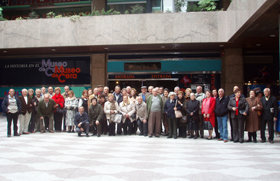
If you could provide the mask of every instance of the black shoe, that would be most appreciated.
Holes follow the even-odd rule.
[[[7,135],[7,137],[11,137],[11,135]]]
[[[242,140],[238,142],[243,143],[245,142]]]
[[[204,138],[204,136],[200,136],[200,138]]]
[[[188,137],[190,138],[190,139],[195,137],[192,135]]]
[[[147,137],[149,135],[145,134],[144,133],[144,137]]]
[[[252,142],[252,140],[250,139],[248,140],[246,141],[248,142]]]
[[[154,136],[150,135],[149,138],[152,138]]]
[[[231,139],[229,140],[233,142],[235,140]]]
[[[254,143],[257,143],[257,141],[258,140],[254,139]]]
[[[234,141],[232,142],[237,143],[239,141]]]
[[[177,139],[177,136],[174,136],[174,139]]]
[[[86,137],[89,137],[89,134],[86,134]]]
[[[102,135],[98,134],[97,137],[100,137]]]
[[[14,136],[21,136],[18,134],[14,134]]]
[[[268,141],[272,144],[275,142],[272,140]]]
[[[81,133],[78,133],[78,136],[81,137]]]
[[[167,139],[172,138],[172,136],[168,136]]]
[[[199,136],[194,136],[194,139],[197,139],[198,137]]]
[[[266,141],[267,140],[262,140],[261,143],[265,143]]]

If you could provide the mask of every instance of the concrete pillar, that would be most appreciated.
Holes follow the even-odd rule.
[[[96,87],[98,85],[106,85],[107,83],[107,54],[94,54],[92,55],[91,56],[91,84],[92,88]]]
[[[232,92],[232,90],[235,85],[239,86],[240,89],[243,89],[244,81],[243,62],[243,56],[242,49],[240,48],[226,48],[224,51],[223,63],[222,68],[223,66],[222,75],[222,86],[224,87],[226,95],[230,95]]]
[[[92,0],[91,7],[92,10],[96,9],[94,10],[100,10],[101,12],[102,9],[106,10],[106,0]]]

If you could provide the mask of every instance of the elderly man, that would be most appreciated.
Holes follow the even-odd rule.
[[[278,113],[278,108],[277,101],[276,97],[272,96],[271,97],[271,92],[269,88],[265,88],[267,89],[264,89],[264,97],[261,98],[261,102],[263,106],[263,112],[261,122],[261,138],[263,143],[266,142],[266,138],[265,134],[266,124],[268,124],[269,134],[269,138],[268,138],[270,143],[274,143],[274,122],[277,121]]]
[[[201,113],[201,107],[203,99],[207,97],[205,95],[202,91],[202,86],[197,86],[196,90],[196,94],[195,94],[197,102],[198,100],[200,104],[199,117],[198,124],[200,132],[200,137],[203,138],[204,136],[204,122],[203,117]]]
[[[122,98],[121,90],[120,86],[116,85],[118,86],[115,86],[115,90],[113,94],[114,95],[114,99],[119,105],[123,100],[123,96]]]
[[[176,86],[174,89],[174,91],[176,94],[177,97],[180,90],[180,87]]]
[[[89,108],[89,117],[90,127],[92,127],[93,133],[93,135],[95,135],[95,131],[97,131],[97,136],[100,137],[102,132],[101,128],[101,124],[103,120],[103,115],[104,111],[101,105],[99,104],[98,103],[96,98],[93,98],[91,104]]]
[[[49,95],[48,93],[44,95],[44,99],[39,102],[38,109],[38,114],[40,118],[40,129],[41,133],[44,133],[46,128],[45,127],[45,126],[48,121],[48,130],[50,133],[54,133],[53,128],[54,116],[54,112],[56,105],[56,104],[53,99],[50,98],[50,93]]]
[[[110,91],[108,86],[105,86],[104,88],[103,95],[105,95],[106,102],[108,100],[108,96],[109,92]],[[102,95],[102,94],[101,93],[101,95]]]
[[[43,98],[44,94],[46,94],[46,89],[47,88],[43,87],[41,89],[41,95]]]
[[[87,137],[89,137],[89,125],[88,114],[84,111],[84,107],[79,107],[79,111],[75,116],[74,123],[76,126],[76,131],[78,132],[78,136],[81,136],[81,133],[84,132],[85,132]]]
[[[146,95],[146,99],[147,101],[148,97],[152,95],[152,90],[155,88],[153,86],[149,86],[148,89],[148,93]]]
[[[35,92],[35,102],[33,103],[34,105],[34,110],[35,108],[34,114],[34,118],[35,122],[34,120],[35,123],[34,132],[40,131],[40,118],[38,112],[38,110],[39,102],[43,100],[43,97],[41,95],[41,91],[40,89],[36,89]]]
[[[148,124],[148,130],[150,139],[154,134],[155,136],[156,137],[160,137],[161,127],[161,115],[163,111],[163,102],[161,98],[158,94],[157,89],[153,89],[152,91],[152,95],[148,97],[147,102],[147,107],[149,119]],[[155,129],[155,134],[154,131],[154,127]]]
[[[66,92],[62,93],[62,95],[64,98],[65,100],[68,96],[68,94],[70,90],[69,86],[65,86],[64,89],[64,91]]]
[[[227,104],[228,106],[229,99],[228,97],[224,95],[224,89],[219,89],[218,93],[218,97],[216,99],[215,115],[217,116],[218,128],[220,132],[220,138],[217,140],[222,141],[222,139],[225,143],[228,142],[228,129],[227,125],[228,115],[228,109]]]
[[[19,134],[29,134],[28,129],[31,118],[31,115],[33,107],[32,98],[27,95],[28,93],[27,89],[22,89],[22,96],[19,97],[19,99],[21,103],[20,113],[19,115],[20,125]]]
[[[146,86],[142,86],[141,89],[141,93],[138,95],[141,96],[143,101],[146,102],[147,96],[147,87]]]
[[[148,132],[148,123],[147,121],[148,115],[146,103],[143,100],[141,96],[139,96],[138,98],[137,96],[136,113],[136,120],[140,131],[140,135],[142,135],[147,136]]]
[[[20,102],[20,101],[16,95],[15,97],[15,90],[10,88],[9,93],[4,99],[1,106],[2,106],[3,113],[7,116],[7,137],[11,137],[11,125],[13,120],[14,136],[19,136],[18,131],[17,120],[18,122],[18,115],[21,107]]]
[[[48,87],[48,92],[51,99],[55,94],[53,88],[54,87]]]

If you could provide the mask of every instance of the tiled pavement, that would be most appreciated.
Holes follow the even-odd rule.
[[[280,145],[278,136],[275,144],[263,143],[246,143],[242,144],[217,142],[217,140],[210,140],[200,139],[196,140],[190,139],[166,139],[166,137],[156,138],[147,138],[139,136],[119,136],[113,137],[103,136],[99,138],[95,137],[79,137],[75,134],[67,133],[42,134],[38,133],[34,134],[8,138],[6,136],[6,119],[0,116],[0,181],[30,181],[34,180],[43,181],[61,181],[65,180],[74,181],[86,180],[97,181],[115,181],[128,180],[132,181],[159,180],[163,181],[184,180],[219,180],[223,181],[250,180],[280,180]]]

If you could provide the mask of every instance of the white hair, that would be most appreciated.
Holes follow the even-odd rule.
[[[41,94],[41,89],[37,89],[36,88],[35,93],[40,92]]]
[[[153,86],[149,86],[148,89],[154,89],[154,87]]]
[[[190,97],[192,96],[196,96],[195,95],[194,93],[190,93]]]
[[[44,98],[49,98],[50,96],[49,92],[48,94],[47,92],[45,95],[44,93]]]
[[[218,91],[218,92],[222,91],[220,92],[224,92],[224,89],[220,88]]]
[[[22,88],[22,92],[28,92],[27,89],[24,88],[23,90]]]
[[[266,91],[270,92],[271,91],[270,88],[266,88],[265,87],[264,92]]]

